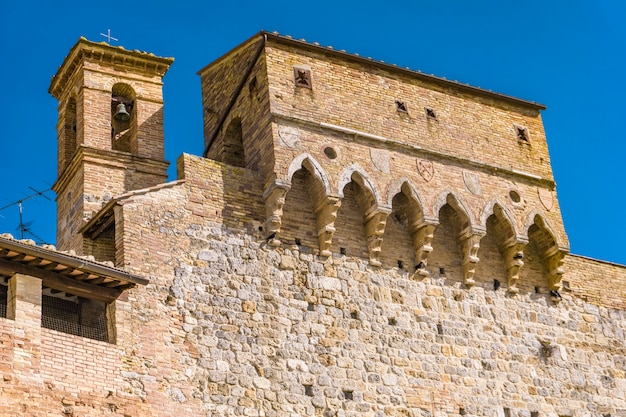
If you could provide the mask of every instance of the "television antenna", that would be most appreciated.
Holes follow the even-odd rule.
[[[24,235],[25,233],[34,237],[37,239],[38,243],[44,243],[43,239],[32,231],[30,227],[34,221],[32,221],[25,223],[23,221],[23,203],[28,200],[37,197],[41,196],[50,201],[52,201],[44,194],[52,189],[48,189],[43,191],[39,191],[34,188],[29,186],[28,188],[35,192],[34,193],[23,198],[10,203],[10,204],[0,207],[0,211],[6,209],[15,205],[17,205],[19,210],[19,225],[17,229],[20,233],[20,239],[24,239]]]

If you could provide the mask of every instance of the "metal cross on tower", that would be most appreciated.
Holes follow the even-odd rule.
[[[118,39],[112,36],[111,35],[111,30],[109,29],[107,29],[107,33],[106,34],[102,33],[100,33],[100,35],[106,37],[109,44],[111,43],[111,40],[118,41]]]

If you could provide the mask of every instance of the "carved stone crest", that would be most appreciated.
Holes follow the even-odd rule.
[[[482,195],[482,191],[479,174],[467,171],[463,171],[463,179],[467,190],[471,193],[475,195]]]
[[[553,200],[553,193],[549,190],[538,188],[538,191],[539,199],[543,206],[549,211],[553,208],[554,201]]]
[[[384,150],[375,149],[371,148],[370,151],[370,155],[373,166],[378,170],[385,173],[390,173],[390,163],[389,152]]]
[[[289,148],[296,148],[299,144],[299,129],[296,127],[278,125],[278,135],[280,139],[280,144]]]
[[[424,180],[428,182],[433,179],[434,173],[434,167],[432,162],[430,161],[418,159],[416,161],[417,166],[417,170]]]

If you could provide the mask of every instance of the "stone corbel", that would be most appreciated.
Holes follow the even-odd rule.
[[[266,213],[265,230],[267,241],[271,246],[280,246],[281,242],[277,237],[280,232],[282,221],[283,209],[285,201],[285,194],[289,191],[290,187],[289,183],[277,181],[268,187],[263,194],[265,205]]]
[[[373,208],[365,214],[365,229],[367,238],[370,261],[369,261],[372,266],[381,266],[380,255],[382,247],[383,236],[386,224],[387,217],[391,213],[391,209],[387,208]]]
[[[327,257],[331,255],[330,249],[333,235],[336,230],[334,226],[338,210],[341,204],[341,199],[337,197],[331,197],[329,196],[322,200],[315,209],[315,213],[317,218],[319,244],[320,252],[320,256]]]
[[[524,255],[523,251],[527,243],[528,242],[519,241],[513,238],[505,243],[504,247],[503,256],[507,272],[507,289],[510,294],[517,294],[519,291],[517,284],[519,277],[520,271],[524,264]]]
[[[561,282],[564,271],[563,265],[566,252],[558,249],[555,245],[552,249],[548,250],[544,259],[544,263],[546,267],[549,285],[551,293],[551,297],[554,302],[562,301],[559,292],[561,289]],[[552,295],[556,292],[556,296]]]
[[[412,237],[415,250],[415,260],[417,263],[415,273],[425,278],[429,276],[429,272],[427,269],[428,261],[428,257],[432,251],[432,242],[435,230],[438,224],[436,220],[430,220],[420,219],[420,221],[412,225]]]
[[[469,287],[473,286],[475,283],[474,277],[477,264],[479,260],[477,254],[480,247],[480,241],[485,234],[485,232],[472,230],[468,227],[464,231],[460,233],[458,240],[462,255],[463,276],[465,285]]]

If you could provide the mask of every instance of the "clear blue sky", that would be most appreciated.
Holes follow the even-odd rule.
[[[105,39],[100,34],[109,28],[122,46],[176,59],[164,81],[166,158],[173,163],[182,152],[202,154],[202,114],[198,70],[262,29],[273,31],[418,70],[547,105],[543,115],[562,213],[573,253],[626,264],[625,168],[626,142],[626,1],[532,0],[513,2],[499,0],[383,1],[224,1],[105,1],[93,2],[68,0],[60,2],[3,1],[0,7],[0,36],[3,58],[0,67],[0,108],[1,166],[0,207],[32,194],[30,187],[40,190],[49,189],[56,179],[56,141],[57,103],[47,92],[50,79],[80,35],[97,42]],[[55,193],[46,193],[53,201],[37,197],[24,202],[24,221],[32,222],[31,230],[48,242],[55,242]],[[18,233],[18,210],[16,206],[0,211],[0,232]]]

